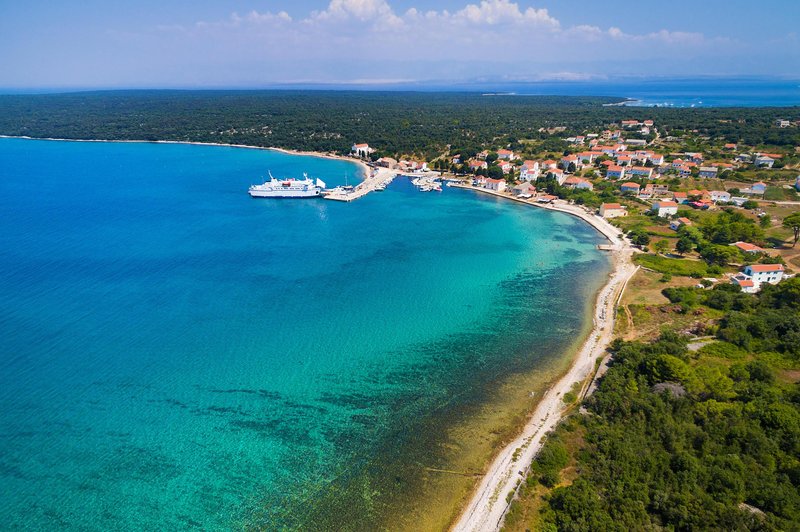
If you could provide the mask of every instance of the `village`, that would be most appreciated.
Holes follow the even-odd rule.
[[[646,273],[661,274],[660,283],[708,287],[727,282],[747,293],[756,293],[764,283],[776,284],[800,267],[800,254],[795,249],[800,223],[800,148],[779,151],[717,139],[701,138],[691,132],[676,136],[664,134],[653,120],[622,120],[603,129],[564,137],[565,126],[546,130],[564,150],[560,153],[523,141],[494,146],[472,154],[445,153],[431,161],[381,156],[367,143],[353,144],[350,155],[399,174],[446,180],[455,185],[542,206],[579,205],[586,213],[610,221],[642,252],[636,260]],[[775,128],[799,127],[800,122],[781,119],[773,123]],[[708,226],[731,225],[714,233]]]

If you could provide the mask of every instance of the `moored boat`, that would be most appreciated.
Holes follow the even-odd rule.
[[[321,196],[326,184],[320,179],[311,179],[304,172],[302,180],[298,179],[277,179],[269,173],[270,180],[260,185],[252,185],[248,191],[251,197],[258,198],[304,198],[317,197]]]

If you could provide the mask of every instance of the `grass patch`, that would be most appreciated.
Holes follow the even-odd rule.
[[[739,361],[744,360],[747,356],[747,351],[744,350],[735,345],[725,342],[714,342],[703,346],[697,351],[698,355],[702,356],[719,358],[729,360],[734,360]]]
[[[774,201],[797,200],[797,194],[794,189],[792,189],[774,186],[768,186],[766,190],[764,195],[764,199]]]
[[[639,254],[634,257],[634,262],[646,268],[656,271],[660,273],[681,276],[691,276],[702,277],[708,275],[707,266],[704,262],[694,260],[670,258],[656,255],[646,254]]]

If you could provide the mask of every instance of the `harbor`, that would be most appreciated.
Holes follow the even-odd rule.
[[[366,178],[360,183],[352,188],[348,187],[338,187],[328,190],[324,195],[324,199],[338,201],[349,202],[360,198],[374,191],[383,191],[393,180],[398,174],[396,171],[385,168],[371,168]]]

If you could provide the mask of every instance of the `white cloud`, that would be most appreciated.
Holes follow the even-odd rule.
[[[222,61],[225,57],[236,56],[238,62],[259,64],[262,73],[278,80],[296,79],[300,76],[319,76],[319,81],[357,79],[450,79],[487,76],[499,79],[510,76],[531,79],[579,80],[592,73],[609,73],[608,61],[599,58],[616,57],[614,68],[624,63],[646,65],[672,55],[677,61],[685,51],[713,53],[714,42],[697,33],[664,30],[641,34],[627,33],[618,27],[602,28],[588,21],[566,26],[544,8],[526,7],[512,0],[465,0],[463,7],[453,10],[422,10],[412,7],[398,14],[389,0],[330,0],[325,8],[294,20],[285,12],[252,12],[242,15],[233,12],[228,19],[215,23],[199,23],[182,30],[183,37],[178,40],[176,28],[164,28],[164,33],[174,32],[176,42],[188,41],[187,34],[194,37],[194,46],[184,45],[198,55],[203,50]],[[347,61],[357,49],[360,61]],[[291,48],[291,60],[285,52]]]
[[[281,11],[277,13],[265,12],[267,13],[260,13],[254,10],[243,17],[240,17],[235,11],[231,16],[231,20],[237,24],[244,22],[253,23],[257,24],[271,22],[290,22],[293,20],[286,11]]]
[[[454,14],[453,19],[463,19],[475,24],[488,24],[492,25],[506,23],[531,23],[544,26],[559,27],[559,21],[549,15],[547,9],[537,9],[530,7],[522,11],[517,3],[506,0],[482,0],[480,4],[470,4]]]
[[[396,18],[395,13],[385,0],[331,0],[326,10],[312,12],[310,20],[320,21],[331,20],[344,20],[353,18],[363,22],[383,18],[387,18],[391,19]]]

